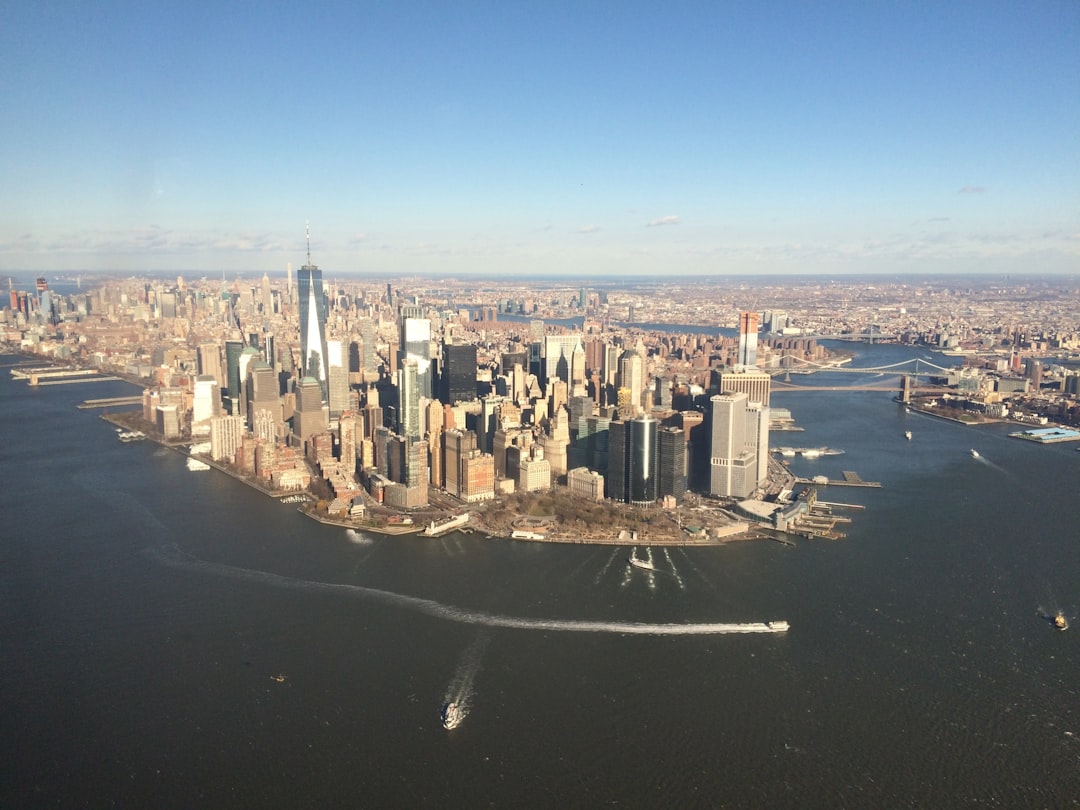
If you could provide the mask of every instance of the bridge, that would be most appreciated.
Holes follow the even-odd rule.
[[[921,358],[915,358],[883,366],[869,367],[851,367],[817,362],[794,357],[788,357],[784,360],[790,364],[788,368],[768,370],[773,377],[772,388],[773,392],[786,391],[878,391],[898,392],[906,403],[913,393],[935,393],[946,390],[943,386],[925,385],[916,385],[920,377],[940,376],[949,373],[952,369],[938,365]],[[794,374],[811,374],[819,372],[872,375],[885,378],[878,382],[845,386],[809,386],[794,384],[787,379],[782,380],[777,377]]]

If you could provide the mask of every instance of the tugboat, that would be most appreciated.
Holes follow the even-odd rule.
[[[1059,631],[1068,630],[1069,624],[1063,612],[1059,610],[1056,615],[1051,618],[1051,623],[1054,628]]]
[[[443,726],[448,730],[456,728],[463,720],[465,715],[461,707],[455,702],[450,702],[444,705],[440,713]]]

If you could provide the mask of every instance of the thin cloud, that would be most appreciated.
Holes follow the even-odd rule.
[[[595,233],[601,230],[601,226],[594,224],[590,224],[576,229],[574,232],[580,234],[586,234]]]
[[[674,225],[679,224],[681,218],[677,215],[669,215],[653,220],[647,223],[647,227],[651,227],[669,225]]]
[[[963,194],[982,194],[986,192],[987,188],[983,186],[969,185],[961,188],[958,193]]]

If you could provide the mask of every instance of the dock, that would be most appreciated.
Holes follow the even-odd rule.
[[[878,482],[864,481],[857,473],[850,471],[843,471],[843,479],[828,479],[822,476],[811,478],[796,478],[795,483],[806,485],[849,487],[881,488],[882,484]]]
[[[117,406],[128,406],[141,405],[143,400],[142,395],[119,397],[87,400],[76,406],[79,409],[106,408]],[[115,378],[98,378],[101,379],[117,379]]]

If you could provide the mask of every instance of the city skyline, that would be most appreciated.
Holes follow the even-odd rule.
[[[179,5],[23,6],[10,9],[0,39],[6,59],[0,99],[19,124],[8,129],[0,180],[10,192],[0,204],[0,272],[113,271],[259,272],[303,263],[303,220],[312,220],[318,264],[332,274],[681,275],[1076,272],[1080,226],[1080,169],[1077,154],[1080,9],[1072,3],[882,6],[773,4],[732,8],[634,4],[617,8],[346,7],[189,10]]]

